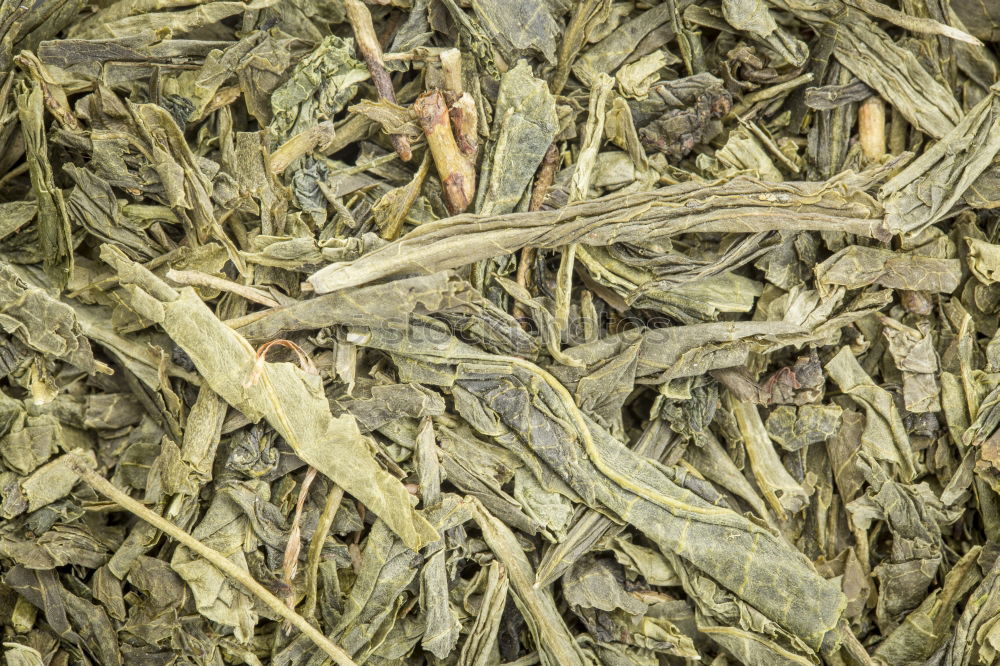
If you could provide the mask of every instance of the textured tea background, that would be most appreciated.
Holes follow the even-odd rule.
[[[0,618],[4,659],[14,666],[205,664],[511,666],[809,665],[983,666],[1000,662],[1000,223],[1000,4],[970,0],[253,0],[2,0],[0,14]]]

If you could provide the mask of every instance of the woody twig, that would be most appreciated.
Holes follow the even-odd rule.
[[[379,98],[395,104],[396,99],[391,79],[384,65],[382,49],[374,30],[371,15],[366,5],[360,0],[345,0],[347,17],[353,29],[358,48],[368,67]],[[392,134],[389,139],[401,160],[408,161],[412,158],[412,151],[408,140],[404,135]]]
[[[450,214],[454,215],[465,211],[471,203],[475,193],[476,177],[474,162],[460,147],[456,139],[444,93],[439,90],[432,90],[420,95],[414,103],[414,112],[425,135],[445,194],[445,203]]]
[[[883,100],[877,95],[873,95],[862,102],[858,108],[858,124],[859,140],[863,154],[867,160],[874,162],[880,161],[886,152],[885,115],[885,106]]]

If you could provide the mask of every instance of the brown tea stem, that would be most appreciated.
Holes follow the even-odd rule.
[[[183,530],[124,493],[88,466],[88,462],[81,457],[73,464],[78,475],[96,491],[112,500],[121,507],[164,533],[209,562],[267,605],[273,612],[301,631],[319,648],[340,666],[357,666],[352,658],[300,615],[291,609],[254,579],[219,552],[205,545]]]
[[[554,180],[555,174],[559,164],[559,151],[553,142],[547,150],[538,169],[529,204],[528,210],[532,212],[540,210],[546,196]],[[521,286],[527,289],[531,264],[534,262],[535,248],[526,246],[521,253],[516,274],[516,282]],[[513,316],[520,321],[525,318],[526,314],[519,304],[515,304],[513,310]]]
[[[540,210],[544,202],[544,200],[554,180],[557,169],[560,161],[560,157],[558,149],[554,143],[549,146],[538,170],[531,196],[528,210],[532,212]]]
[[[874,95],[861,102],[858,109],[859,140],[864,157],[869,161],[877,162],[886,154],[886,141],[885,122],[886,118],[884,101],[878,95]]]
[[[374,29],[371,15],[366,5],[360,0],[345,0],[347,17],[353,29],[358,48],[371,73],[373,83],[380,98],[395,104],[396,98],[391,79],[382,60],[382,49]],[[390,139],[396,152],[402,161],[409,161],[412,157],[412,151],[408,140],[404,135],[392,134]]]
[[[444,95],[438,90],[432,90],[420,95],[414,103],[414,111],[426,137],[440,179],[444,188],[445,202],[450,213],[454,215],[465,211],[472,202],[476,186],[476,173],[473,165],[461,152],[454,136]]]
[[[456,47],[442,52],[440,55],[443,77],[446,90],[460,95],[463,91],[461,52]]]

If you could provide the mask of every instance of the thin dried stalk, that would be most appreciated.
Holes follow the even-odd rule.
[[[446,98],[449,102],[449,117],[451,121],[456,142],[460,151],[469,163],[474,167],[478,152],[478,115],[474,99],[469,93],[463,93],[453,100],[454,94],[448,93]]]
[[[199,541],[182,529],[171,523],[124,493],[87,465],[86,459],[81,456],[74,461],[74,467],[79,476],[96,491],[112,500],[121,507],[180,543],[187,548],[205,559],[265,604],[276,614],[303,633],[339,666],[357,666],[352,658],[316,628],[222,554]]]
[[[560,155],[557,146],[553,143],[548,148],[540,166],[539,167],[529,203],[528,211],[537,211],[541,209],[549,189],[554,181],[555,175],[559,165],[560,159]]]
[[[298,496],[293,519],[283,559],[282,572],[283,576],[282,581],[286,587],[286,603],[290,608],[294,608],[293,583],[298,567],[298,559],[301,548],[301,515],[308,492],[317,474],[317,469],[309,467],[303,480]]]
[[[344,489],[338,486],[332,485],[328,494],[318,523],[310,543],[307,563],[305,601],[303,607],[303,617],[314,619],[317,602],[318,569],[324,541],[332,526],[344,495]]]
[[[293,136],[275,150],[268,159],[268,165],[272,173],[276,175],[281,174],[291,164],[304,155],[314,150],[323,151],[335,137],[336,133],[332,123],[327,122],[308,129]]]
[[[474,165],[478,150],[478,115],[475,101],[470,94],[463,92],[462,62],[461,53],[458,49],[454,48],[442,52],[440,56],[445,89],[445,95],[449,110],[449,115],[457,145],[464,156]]]
[[[360,0],[344,0],[347,17],[353,29],[358,48],[370,71],[375,88],[380,98],[395,104],[396,100],[392,82],[382,60],[382,49],[373,27],[371,15],[366,5]],[[390,135],[390,139],[397,154],[403,162],[412,159],[412,152],[408,139],[402,135]]]
[[[269,307],[280,307],[280,304],[261,290],[253,287],[236,283],[219,277],[193,270],[181,270],[169,269],[166,274],[166,278],[172,282],[182,285],[203,287],[233,293],[255,303]]]

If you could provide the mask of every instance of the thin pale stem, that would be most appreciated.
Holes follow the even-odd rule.
[[[167,279],[177,284],[210,288],[233,293],[255,303],[269,307],[281,307],[279,303],[258,289],[194,270],[179,270],[169,269],[166,274]]]
[[[306,582],[305,601],[303,607],[303,616],[310,619],[314,618],[317,602],[318,570],[324,541],[332,526],[345,492],[341,487],[333,485],[330,489],[318,523],[309,546],[306,576]]]
[[[81,458],[75,462],[75,472],[96,491],[112,500],[121,507],[180,543],[209,562],[265,604],[277,615],[302,632],[339,666],[357,666],[355,661],[321,632],[254,579],[219,552],[203,544],[185,531],[130,497],[88,466],[88,462]]]

